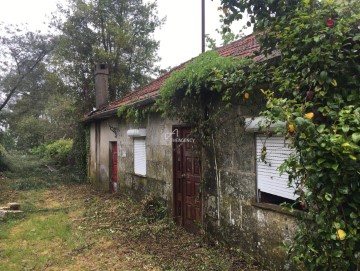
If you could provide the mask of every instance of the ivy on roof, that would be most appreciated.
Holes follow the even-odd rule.
[[[201,106],[204,102],[209,106],[210,97],[220,97],[223,101],[227,100],[232,96],[231,91],[235,85],[229,83],[225,78],[229,74],[236,74],[238,78],[242,78],[245,73],[244,68],[252,64],[252,60],[248,58],[224,57],[220,56],[218,52],[214,51],[209,51],[202,54],[187,64],[183,69],[173,72],[160,89],[159,94],[159,98],[156,103],[158,109],[164,116],[173,117],[180,117],[179,108],[182,108],[189,99],[194,103],[194,106]]]

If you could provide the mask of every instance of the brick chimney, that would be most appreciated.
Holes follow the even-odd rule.
[[[98,109],[105,105],[109,102],[108,79],[109,72],[108,65],[106,64],[96,64],[95,69],[95,92],[96,98],[95,102],[96,104],[96,108]]]

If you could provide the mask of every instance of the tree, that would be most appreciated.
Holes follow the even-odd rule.
[[[0,38],[0,54],[1,58],[0,65],[1,72],[0,81],[0,92],[4,98],[0,105],[0,111],[7,105],[11,98],[13,98],[19,88],[24,81],[36,68],[53,49],[53,41],[51,36],[38,33],[22,31],[20,26],[5,26],[2,32],[7,34]]]
[[[3,111],[3,119],[8,131],[16,142],[17,149],[26,150],[42,144],[51,142],[64,137],[72,137],[74,134],[73,126],[75,125],[77,116],[74,113],[76,109],[74,98],[68,94],[63,82],[52,72],[48,71],[47,66],[42,63],[37,66],[23,81],[19,88],[17,97],[14,102],[8,105],[8,110]]]
[[[151,36],[155,29],[163,23],[156,15],[156,3],[143,4],[141,0],[69,0],[67,7],[59,6],[59,17],[54,17],[53,24],[60,32],[59,44],[54,58],[62,73],[80,99],[84,102],[83,110],[92,108],[94,98],[93,87],[93,75],[95,63],[108,63],[110,73],[109,82],[110,99],[114,99],[126,94],[132,89],[148,82],[149,76],[157,70],[153,63],[157,60],[156,51],[159,45]],[[60,18],[65,17],[64,23]]]
[[[222,0],[223,6],[231,9],[226,22],[230,23],[241,17],[241,12],[247,11],[250,15],[249,27],[252,23],[258,32],[262,53],[277,55],[279,60],[276,66],[261,64],[249,75],[248,82],[242,82],[242,88],[247,87],[248,91],[257,86],[251,83],[261,79],[260,85],[268,84],[268,89],[263,90],[267,99],[267,107],[263,114],[273,121],[281,120],[287,123],[286,135],[296,152],[281,168],[290,175],[290,180],[301,193],[300,202],[307,210],[301,223],[294,243],[289,250],[296,262],[310,270],[358,270],[360,265],[359,209],[360,203],[360,91],[360,57],[358,51],[360,47],[360,2],[355,0],[339,1],[325,1],[305,0],[299,1],[267,0],[263,1],[249,0]]]
[[[232,32],[228,25],[224,24],[224,21],[225,17],[224,15],[220,15],[220,17],[219,21],[221,25],[220,29],[216,29],[216,32],[221,35],[221,42],[222,40],[221,46],[227,45],[228,44],[238,39],[239,39],[242,34],[242,31],[240,31],[236,34],[237,33]],[[218,46],[216,39],[212,38],[211,38],[209,34],[206,34],[206,38],[207,46],[209,49],[213,50]],[[227,11],[226,8],[224,12],[226,16]]]

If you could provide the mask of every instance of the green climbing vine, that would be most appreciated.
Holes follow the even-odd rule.
[[[238,92],[240,78],[246,78],[248,67],[254,62],[249,59],[241,59],[230,57],[221,57],[216,51],[208,51],[185,65],[183,69],[173,72],[169,78],[160,89],[160,95],[156,103],[157,110],[167,117],[178,120],[193,127],[193,135],[203,144],[209,143],[211,131],[213,132],[219,126],[217,123],[219,114],[234,104],[239,103],[244,103],[249,101],[250,94],[244,89]]]
[[[124,118],[125,120],[129,122],[133,122],[135,126],[137,126],[141,125],[146,118],[149,113],[151,112],[155,112],[157,110],[155,110],[153,105],[143,106],[125,105],[121,105],[123,106],[120,106],[117,112],[117,116],[120,118]]]
[[[360,0],[290,0],[286,1],[274,0],[221,0],[226,12],[225,24],[242,17],[242,12],[247,11],[250,19],[247,25],[254,25],[258,33],[262,54],[267,55],[267,60],[260,63],[254,63],[248,59],[225,58],[212,51],[203,54],[187,64],[183,69],[173,73],[160,90],[160,96],[156,103],[156,109],[164,115],[188,124],[194,127],[196,136],[203,144],[208,144],[214,130],[220,125],[218,116],[234,104],[261,105],[257,93],[261,88],[266,102],[262,114],[273,122],[284,120],[287,124],[285,132],[297,154],[290,157],[280,169],[289,173],[289,181],[296,185],[297,189],[301,195],[300,200],[306,210],[293,243],[289,248],[290,255],[298,265],[308,270],[358,270],[360,266],[360,94]],[[121,114],[125,114],[126,109],[121,109]]]
[[[290,139],[292,147],[296,149],[297,155],[290,158],[282,167],[290,175],[290,182],[295,183],[301,195],[301,200],[307,210],[305,218],[301,223],[293,244],[289,249],[292,257],[298,264],[308,270],[358,270],[360,266],[360,207],[360,52],[360,2],[352,0],[322,0],[282,1],[222,0],[223,5],[231,8],[231,12],[227,18],[229,22],[241,17],[241,12],[247,10],[256,29],[261,30],[260,40],[263,54],[278,54],[281,60],[274,66],[260,67],[267,76],[268,86],[264,89],[267,99],[267,106],[263,114],[273,121],[281,120],[287,122],[287,132],[286,137]]]

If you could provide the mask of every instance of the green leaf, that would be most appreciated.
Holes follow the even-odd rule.
[[[347,133],[350,129],[349,125],[343,125],[342,127],[342,131],[345,133]]]
[[[297,117],[295,120],[296,125],[299,127],[302,127],[305,123],[306,125],[306,120],[305,119],[301,117]]]
[[[333,255],[338,258],[339,258],[343,255],[343,251],[341,250],[338,250],[334,251]]]
[[[327,201],[331,201],[332,199],[332,195],[328,193],[326,193],[325,196],[324,196]]]
[[[345,195],[349,194],[349,188],[345,186],[338,188],[338,190],[341,194],[345,194]]]
[[[322,71],[320,74],[320,79],[323,81],[325,81],[327,77],[328,73],[326,71]]]
[[[349,155],[350,159],[351,159],[355,161],[357,160],[357,157],[351,154]]]
[[[339,166],[339,164],[331,164],[330,166],[334,171],[338,171],[337,170]]]
[[[359,41],[360,39],[360,34],[358,34],[353,37],[353,41]]]
[[[323,158],[319,158],[317,161],[318,166],[319,165],[325,162],[327,160]]]
[[[339,222],[335,222],[334,221],[333,226],[335,229],[340,229],[341,228],[341,224]]]
[[[321,124],[317,129],[318,132],[321,133],[323,132],[326,126],[324,125],[326,124]]]
[[[360,140],[360,133],[358,132],[354,133],[353,133],[351,137],[353,142],[356,143],[358,143]]]

